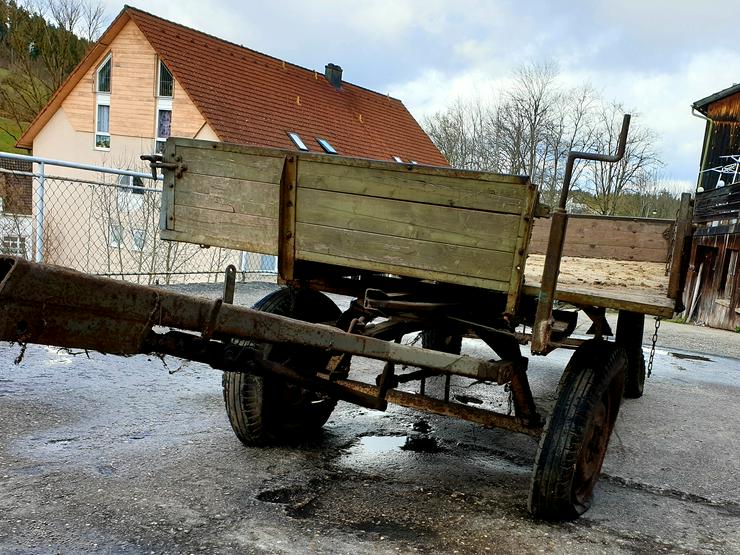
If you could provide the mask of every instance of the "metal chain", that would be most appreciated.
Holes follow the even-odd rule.
[[[671,225],[667,231],[669,235],[666,239],[670,240],[669,241],[668,253],[666,261],[665,272],[665,276],[669,275],[672,262],[675,241],[676,239],[676,234],[678,219],[680,210],[680,206],[676,211],[674,219]]]
[[[647,376],[650,377],[651,376],[654,358],[656,345],[658,337],[658,331],[660,327],[661,322],[661,318],[655,316],[655,325],[654,332],[652,336],[652,342],[647,369]]]

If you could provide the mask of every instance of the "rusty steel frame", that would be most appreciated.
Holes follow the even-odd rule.
[[[35,264],[18,258],[0,256],[0,340],[95,350],[116,354],[161,353],[203,362],[223,370],[270,372],[286,380],[355,404],[384,411],[388,402],[432,413],[464,419],[489,427],[497,427],[534,436],[541,435],[541,422],[534,408],[526,378],[526,359],[512,350],[510,360],[487,361],[420,348],[349,333],[324,325],[307,323],[229,304],[233,293],[233,271],[227,273],[225,298],[214,301],[84,274],[64,268]],[[452,374],[504,383],[512,382],[516,409],[515,416],[399,391],[393,388],[392,369],[395,363],[419,366],[426,372]],[[222,342],[219,338],[241,338],[261,342],[298,344],[326,350],[345,357],[356,355],[386,361],[386,382],[375,386],[323,372],[316,376],[308,376],[288,367],[261,359],[253,348]],[[158,332],[157,327],[178,329]],[[526,387],[526,395],[521,393],[521,383]]]
[[[549,341],[552,332],[553,318],[552,314],[556,288],[567,228],[568,218],[566,207],[575,161],[579,159],[615,163],[622,159],[625,151],[631,116],[625,113],[623,120],[616,154],[612,155],[606,154],[570,151],[567,159],[563,184],[558,207],[553,210],[551,216],[552,220],[546,255],[540,288],[531,344],[531,352],[536,355],[545,355],[554,348]]]
[[[422,367],[476,379],[506,383],[521,365],[521,360],[486,361],[463,355],[455,355],[348,333],[330,326],[302,322],[289,318],[246,308],[149,287],[84,274],[65,268],[36,264],[14,257],[0,257],[0,340],[15,341],[94,350],[119,354],[140,353],[153,327],[161,326],[196,332],[207,338],[232,337],[262,342],[295,344],[395,363]]]

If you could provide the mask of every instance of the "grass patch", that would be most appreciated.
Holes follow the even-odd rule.
[[[24,149],[18,149],[15,147],[16,139],[2,129],[7,129],[12,133],[19,137],[20,137],[21,130],[15,122],[8,118],[0,117],[0,143],[0,151],[24,154],[29,153]]]

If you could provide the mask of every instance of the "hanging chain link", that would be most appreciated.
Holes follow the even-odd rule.
[[[664,233],[668,233],[668,237],[663,236],[669,241],[668,251],[668,255],[666,260],[665,271],[665,276],[669,275],[672,263],[672,260],[676,238],[676,234],[680,207],[676,211],[676,213],[672,223],[668,229]]]
[[[661,322],[661,318],[655,316],[655,325],[654,332],[652,336],[652,342],[647,369],[647,376],[650,377],[651,376],[654,358],[657,340],[658,338],[658,331],[660,327]]]

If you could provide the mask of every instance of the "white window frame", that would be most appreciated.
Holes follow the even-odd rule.
[[[172,98],[162,97],[157,99],[157,108],[155,114],[155,152],[161,153],[164,147],[164,143],[168,137],[159,137],[159,115],[161,111],[170,111],[170,135],[172,130],[173,113],[172,106]],[[161,149],[157,147],[161,144]]]
[[[134,184],[135,178],[129,175],[118,175],[116,181],[118,188],[118,208],[129,212],[133,212],[141,210],[143,206],[143,182],[140,186]]]
[[[142,229],[135,228],[131,229],[132,248],[131,250],[139,252],[143,251],[146,244],[146,231]],[[139,238],[137,241],[137,236]]]
[[[26,237],[18,235],[4,235],[2,238],[1,250],[6,254],[26,257]]]
[[[124,245],[124,233],[123,224],[110,222],[109,225],[109,232],[108,245],[113,248],[122,248]],[[118,230],[118,236],[116,241],[115,239],[114,232],[114,228]]]
[[[95,83],[96,99],[94,119],[94,132],[93,136],[94,142],[94,150],[109,151],[111,142],[110,127],[110,99],[111,95],[110,91],[104,92],[99,91],[99,78],[100,72],[109,62],[111,65],[110,87],[112,91],[112,55],[109,53],[95,71]],[[108,131],[98,131],[99,117],[99,106],[108,106]],[[108,147],[98,146],[98,137],[107,137]]]
[[[154,153],[160,153],[163,151],[165,142],[168,137],[163,137],[159,136],[159,116],[161,111],[170,111],[170,132],[172,131],[173,113],[174,80],[173,75],[172,96],[160,96],[161,74],[162,67],[167,67],[161,59],[158,57],[156,87],[155,93],[156,99],[156,104],[154,128],[154,134],[155,138],[154,147]],[[171,75],[173,73],[167,68]]]
[[[159,98],[173,98],[174,94],[174,77],[169,69],[160,58],[158,61],[157,75],[156,88],[156,96]],[[164,67],[170,74],[172,78],[172,94],[168,95],[160,95],[161,87],[161,79],[162,67]]]

